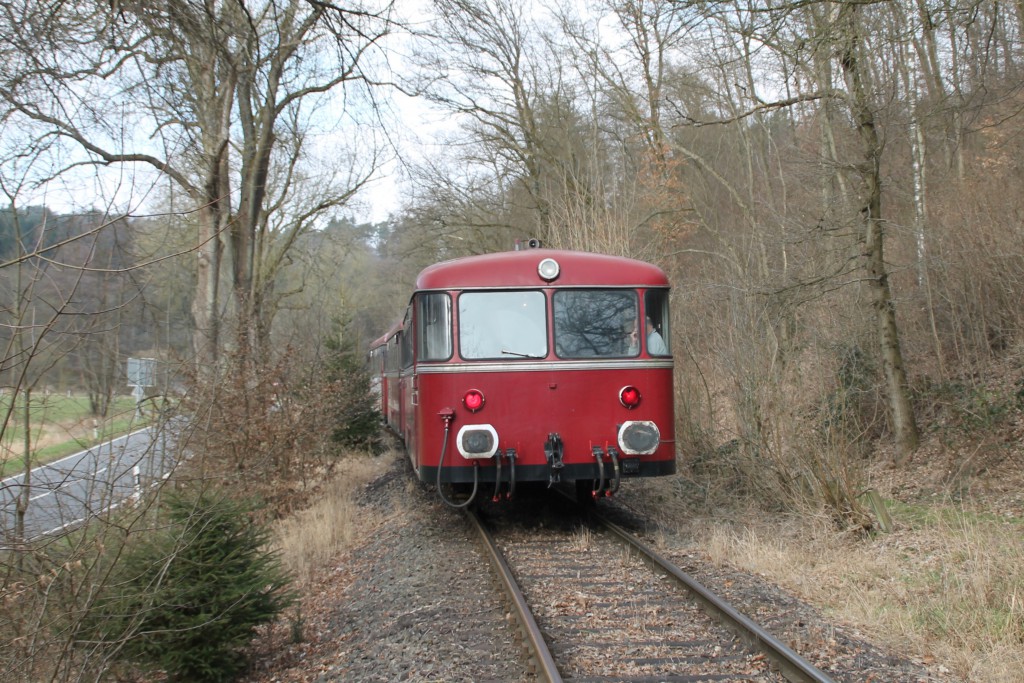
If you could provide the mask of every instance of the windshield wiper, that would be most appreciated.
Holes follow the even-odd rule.
[[[524,358],[537,359],[542,359],[545,357],[542,355],[536,355],[511,351],[506,349],[502,349],[501,353],[504,355],[510,355]]]

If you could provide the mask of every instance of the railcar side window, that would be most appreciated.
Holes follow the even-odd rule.
[[[400,367],[399,338],[397,334],[389,339],[387,343],[387,349],[385,353],[385,371],[392,373],[397,372]]]
[[[556,291],[553,296],[555,349],[558,356],[566,358],[619,357],[636,356],[640,351],[633,335],[639,322],[638,297],[633,290],[564,290]]]
[[[538,359],[547,356],[547,341],[545,296],[541,291],[529,291],[485,292],[464,292],[458,297],[459,320],[459,344],[461,357],[469,359]]]
[[[413,354],[413,328],[411,322],[412,310],[411,305],[406,311],[402,329],[399,333],[401,364],[402,370],[411,367],[414,361]]]
[[[655,356],[666,356],[671,355],[670,347],[669,308],[669,291],[664,289],[656,289],[645,292],[645,317],[651,322],[646,334],[646,342],[648,354]]]
[[[420,360],[447,360],[452,354],[451,321],[451,301],[448,293],[425,293],[418,295],[418,306],[417,317],[419,347],[418,354]]]

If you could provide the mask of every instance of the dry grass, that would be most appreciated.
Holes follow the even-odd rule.
[[[393,465],[393,458],[388,456],[374,457],[361,454],[348,456],[337,466],[335,477],[324,485],[322,494],[312,506],[280,521],[274,531],[277,545],[285,565],[300,586],[310,581],[316,572],[328,565],[332,557],[358,539],[368,529],[375,527],[378,520],[366,517],[373,514],[369,508],[358,508],[355,497],[367,484]]]
[[[1021,681],[1024,668],[1024,346],[1017,346],[997,360],[962,369],[957,377],[919,382],[917,405],[923,440],[917,452],[899,467],[888,467],[890,440],[871,431],[854,433],[855,439],[829,441],[816,450],[808,423],[793,422],[792,415],[822,415],[822,410],[790,410],[800,400],[794,398],[786,408],[760,414],[764,424],[785,425],[791,434],[776,451],[762,447],[749,454],[724,446],[691,451],[680,462],[680,476],[629,483],[622,499],[667,530],[665,544],[689,543],[718,563],[763,576],[827,612],[837,622],[851,625],[877,643],[970,682]],[[764,476],[770,456],[789,458],[780,472],[823,471],[846,483],[847,499],[857,502],[869,524],[858,524],[862,515],[836,514],[841,508],[823,494],[827,487],[797,489]],[[870,488],[884,497],[895,524],[893,533],[865,533],[875,515],[862,496]],[[725,423],[720,441],[739,433],[734,421]],[[812,391],[792,391],[793,396],[812,396]]]
[[[849,624],[875,641],[973,683],[1000,683],[1020,680],[1024,665],[1024,495],[1024,474],[1019,453],[1000,451],[999,467],[986,463],[984,474],[975,476],[968,490],[952,465],[961,461],[956,450],[934,439],[924,447],[912,470],[880,469],[868,478],[883,492],[896,526],[892,533],[867,534],[841,530],[825,507],[783,511],[780,505],[750,503],[716,487],[713,479],[701,481],[687,476],[632,482],[623,500],[688,541],[717,563],[760,575],[824,610],[837,622]]]
[[[586,551],[591,549],[593,542],[593,532],[586,526],[581,526],[573,535],[572,543],[571,544],[573,549],[577,551]]]
[[[836,533],[827,523],[804,519],[787,530],[749,522],[741,526],[706,521],[697,531],[695,539],[714,561],[759,574],[797,593],[839,619],[905,651],[936,662],[964,680],[998,682],[1019,681],[1024,664],[1024,520],[989,520],[966,510],[944,507],[904,508],[896,513],[899,527],[895,533],[868,538]]]

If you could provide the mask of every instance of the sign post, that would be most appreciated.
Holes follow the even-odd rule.
[[[133,387],[133,396],[136,401],[137,417],[142,417],[141,403],[145,395],[144,389],[155,385],[156,359],[148,358],[127,358],[127,369],[128,385]]]

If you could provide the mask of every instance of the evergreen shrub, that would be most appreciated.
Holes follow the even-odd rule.
[[[226,498],[218,499],[206,493],[197,497],[178,495],[167,500],[168,523],[131,546],[113,570],[112,592],[99,602],[94,628],[96,635],[115,648],[119,658],[136,665],[164,671],[172,680],[200,683],[234,680],[248,665],[242,648],[251,640],[255,626],[271,621],[295,599],[277,555],[269,551],[270,530],[251,520],[251,507]]]

